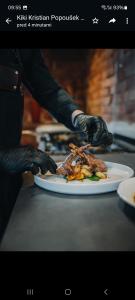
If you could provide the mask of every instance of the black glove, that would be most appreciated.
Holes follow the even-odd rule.
[[[109,133],[105,122],[100,116],[92,116],[86,115],[82,113],[82,114],[76,116],[74,120],[74,127],[79,131],[83,133],[84,137],[89,142],[94,146],[104,145],[105,146],[111,145],[113,141],[113,137],[111,133]]]
[[[52,173],[56,173],[56,170],[57,166],[55,163],[48,155],[41,151],[32,147],[33,146],[21,146],[16,148],[7,150],[0,150],[0,170],[2,170],[9,173],[21,173],[27,171],[31,171],[35,176],[41,169],[41,173],[44,174],[49,170]]]

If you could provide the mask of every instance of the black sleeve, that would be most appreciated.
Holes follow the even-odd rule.
[[[79,108],[74,102],[72,97],[55,81],[49,72],[47,67],[45,64],[40,50],[35,49],[31,51],[31,55],[27,63],[24,63],[24,79],[23,81],[32,94],[32,95],[38,102],[42,107],[46,109],[60,122],[64,124],[71,129],[74,129],[72,125],[71,119],[71,115],[74,110],[79,109]]]

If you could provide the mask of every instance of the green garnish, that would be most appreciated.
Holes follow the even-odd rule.
[[[95,175],[93,175],[87,178],[92,181],[99,181],[100,179],[101,178]]]
[[[68,177],[66,176],[64,176],[64,178],[68,183]]]

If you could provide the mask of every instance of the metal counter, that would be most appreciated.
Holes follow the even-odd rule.
[[[118,196],[116,192],[107,193],[107,194],[84,196],[76,196],[54,193],[43,190],[34,185],[32,175],[24,183],[14,208],[0,247],[0,251],[116,251],[135,251],[135,209],[124,203]],[[99,157],[105,160],[125,164],[135,169],[135,153],[110,153],[112,154],[100,155]]]

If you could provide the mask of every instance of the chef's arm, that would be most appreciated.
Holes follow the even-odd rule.
[[[4,148],[0,146],[0,172],[3,171],[7,173],[15,174],[18,173],[22,173],[26,171],[31,171],[35,176],[40,170],[42,174],[45,174],[48,169],[51,173],[55,173],[57,167],[54,161],[45,153],[29,145],[25,145],[27,146],[19,146],[11,148]]]
[[[73,129],[74,129],[74,127],[72,123],[72,113],[78,110],[79,110],[79,108],[74,102],[72,97],[55,81],[49,72],[47,67],[45,64],[41,54],[40,50],[33,50],[32,52],[32,56],[30,60],[24,67],[25,70],[24,83],[30,91],[31,92],[33,96],[42,107],[46,109],[61,123],[65,124],[68,128]]]
[[[24,65],[25,73],[24,82],[28,88],[31,92],[34,98],[39,102],[41,106],[48,110],[57,120],[65,125],[72,130],[77,130],[83,133],[84,138],[89,142],[96,146],[101,144],[108,145],[112,143],[112,134],[108,132],[107,126],[104,120],[99,116],[95,116],[85,115],[84,112],[80,111],[78,106],[74,102],[72,97],[53,79],[48,70],[48,69],[44,63],[40,50],[32,50],[32,56],[28,63]]]

